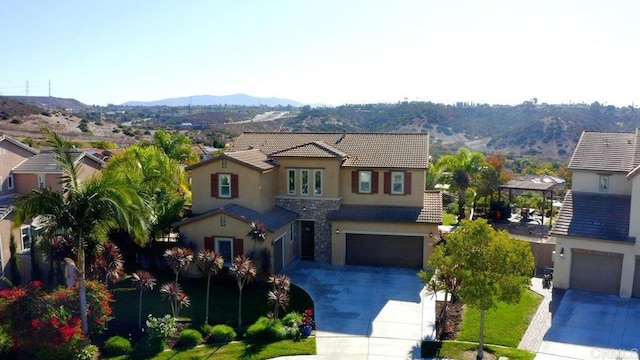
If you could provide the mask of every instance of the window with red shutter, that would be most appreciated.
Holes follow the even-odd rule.
[[[231,174],[231,197],[234,198],[238,198],[239,193],[238,176],[237,174]]]
[[[217,173],[213,173],[212,175],[211,173],[211,197],[218,197],[218,175]]]
[[[215,242],[215,238],[213,237],[204,237],[204,248],[205,250],[209,250],[216,251]]]
[[[234,258],[244,253],[243,246],[243,239],[235,238],[233,241],[233,254]]]
[[[404,194],[409,195],[411,194],[411,175],[413,175],[409,172],[405,172],[404,175]]]

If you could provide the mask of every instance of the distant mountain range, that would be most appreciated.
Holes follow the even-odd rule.
[[[235,94],[231,95],[224,95],[220,96],[208,95],[203,95],[165,99],[154,101],[131,101],[121,104],[125,106],[187,106],[191,105],[196,106],[227,105],[252,106],[259,106],[263,105],[268,106],[289,106],[299,107],[307,104],[305,104],[292,100],[272,97],[268,98],[264,98],[256,97],[244,94]]]

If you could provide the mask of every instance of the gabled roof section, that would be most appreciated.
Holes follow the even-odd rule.
[[[260,171],[270,170],[279,165],[270,159],[262,152],[258,149],[252,149],[248,150],[222,153],[211,158],[186,167],[185,170],[192,170],[197,168],[222,159],[226,159],[254,169]]]
[[[329,211],[327,214],[327,219],[332,220],[378,222],[411,223],[423,223],[442,224],[442,194],[438,191],[427,191],[424,196],[423,207],[391,206],[361,205],[341,205],[338,210]]]
[[[302,144],[286,149],[276,151],[270,154],[271,157],[302,157],[325,158],[345,158],[349,155],[336,148],[326,144],[322,141],[315,141],[303,144]]]
[[[2,220],[8,216],[15,208],[13,204],[14,198],[15,200],[15,195],[10,195],[12,196],[7,196],[0,198],[0,220]]]
[[[638,158],[640,142],[638,140],[638,132],[634,133],[594,132],[584,131],[581,136],[570,162],[568,168],[574,170],[606,171],[615,172],[628,172],[632,170],[640,159]]]
[[[38,153],[39,153],[39,151],[27,145],[8,135],[4,134],[0,137],[0,142],[6,141],[24,149],[25,150],[34,154],[34,155]]]
[[[249,224],[250,223],[256,221],[262,223],[267,227],[268,231],[273,232],[290,222],[297,217],[298,214],[283,208],[275,206],[264,213],[261,213],[246,207],[236,204],[230,204],[206,212],[172,224],[173,227],[178,227],[219,214],[224,214]]]
[[[16,173],[30,174],[34,173],[62,174],[62,171],[59,167],[55,159],[55,155],[50,151],[43,151],[24,161],[15,167],[11,172]],[[96,162],[101,166],[104,166],[104,161],[92,155],[85,152],[77,152],[75,161],[76,163],[86,158]]]
[[[631,196],[570,191],[569,190],[565,196],[559,216],[552,228],[551,233],[557,235],[627,242],[634,243],[636,238],[629,238],[629,228],[631,201]]]
[[[259,149],[268,156],[281,151],[302,145],[320,141],[348,155],[342,166],[349,167],[424,169],[428,168],[429,162],[429,135],[425,133],[291,133],[266,132],[246,132],[235,139],[231,146],[231,151],[238,151],[250,149]]]

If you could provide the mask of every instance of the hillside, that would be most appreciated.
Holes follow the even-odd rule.
[[[171,98],[154,101],[130,101],[121,105],[126,106],[202,106],[225,105],[256,106],[264,105],[269,106],[302,106],[303,104],[294,100],[277,98],[273,97],[267,98],[256,97],[244,94],[235,94],[233,95],[214,96],[212,95],[203,95],[175,98]]]

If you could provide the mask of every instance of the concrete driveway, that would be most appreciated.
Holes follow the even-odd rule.
[[[544,336],[543,341],[537,352],[536,360],[585,359],[638,359],[640,348],[640,299],[635,298],[629,299],[620,298],[619,296],[574,290],[567,290],[563,297],[558,309],[553,317],[551,327]]]
[[[398,359],[419,358],[421,339],[432,337],[434,313],[434,300],[423,292],[423,287],[416,275],[418,270],[375,267],[353,266],[334,266],[307,261],[296,261],[282,272],[291,277],[293,283],[307,291],[313,299],[315,304],[317,359],[333,359],[337,358],[360,359]]]

